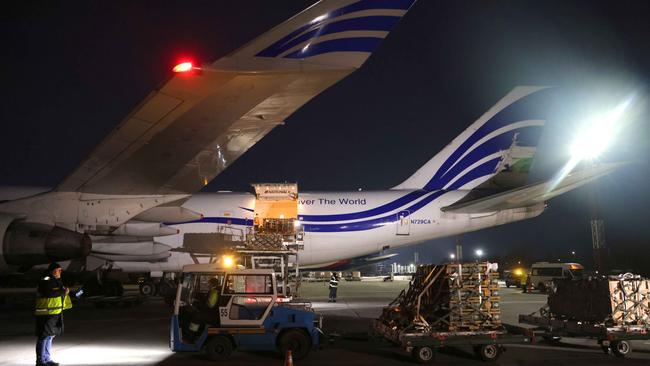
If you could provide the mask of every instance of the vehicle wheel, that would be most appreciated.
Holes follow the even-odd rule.
[[[618,357],[622,358],[627,356],[632,350],[632,348],[629,342],[624,340],[622,341],[616,341],[612,342],[610,347],[613,354],[617,357]]]
[[[422,364],[428,363],[434,359],[435,353],[434,349],[428,346],[422,346],[420,347],[414,347],[412,351],[412,356],[415,361]]]
[[[278,348],[282,355],[284,356],[288,350],[292,350],[292,358],[295,360],[299,360],[305,358],[309,353],[311,346],[311,341],[307,334],[303,331],[298,329],[290,329],[281,334],[278,340]]]
[[[157,288],[156,284],[150,281],[147,281],[140,284],[139,289],[141,295],[146,296],[155,296],[157,292]]]
[[[481,360],[491,362],[496,361],[500,357],[501,353],[501,347],[496,344],[488,344],[486,345],[480,345],[474,346],[474,352]]]
[[[206,355],[209,359],[213,361],[217,361],[224,360],[230,357],[233,349],[233,345],[230,339],[220,335],[209,337],[205,345],[205,351]]]

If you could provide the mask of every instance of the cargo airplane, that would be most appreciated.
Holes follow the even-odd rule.
[[[190,260],[188,254],[175,252],[188,233],[220,233],[226,228],[245,230],[253,225],[254,195],[247,193],[196,193],[265,135],[310,100],[360,67],[407,12],[415,0],[323,0],[210,65],[196,66],[186,62],[176,67],[176,75],[151,94],[54,190],[0,189],[0,271],[22,271],[52,261],[72,260],[70,269],[90,269],[78,257],[110,262],[126,271],[177,271]],[[560,184],[526,182],[547,109],[545,101],[554,89],[531,86],[515,88],[403,183],[384,191],[324,192],[299,192],[297,222],[303,227],[305,248],[299,259],[301,266],[328,266],[352,259],[363,262],[383,258],[379,252],[404,246],[535,217],[543,212],[549,199],[611,172],[616,167],[607,165],[571,173]]]

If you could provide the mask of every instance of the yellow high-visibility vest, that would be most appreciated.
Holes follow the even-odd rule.
[[[207,302],[207,304],[209,308],[213,308],[216,306],[218,299],[218,291],[215,289],[211,289],[209,292]]]
[[[63,297],[53,297],[49,298],[39,297],[36,298],[35,315],[39,316],[42,315],[56,315],[62,313],[62,311],[72,308],[72,303],[68,294]]]

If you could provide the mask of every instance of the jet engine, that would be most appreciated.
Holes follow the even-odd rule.
[[[14,216],[6,215],[0,215],[0,265],[18,266],[23,268],[55,261],[62,261],[85,257],[90,253],[92,246],[91,240],[89,236],[58,227],[44,224],[28,222]]]

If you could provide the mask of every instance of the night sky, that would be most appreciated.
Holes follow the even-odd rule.
[[[634,94],[636,103],[626,126],[601,161],[628,161],[632,164],[591,186],[576,190],[552,201],[548,209],[540,218],[464,235],[465,253],[481,246],[490,256],[512,254],[553,260],[576,250],[576,259],[589,263],[591,243],[588,196],[590,189],[598,190],[609,245],[613,251],[633,251],[635,257],[647,257],[650,239],[648,181],[650,177],[650,136],[647,88],[650,77],[650,26],[646,1],[440,1],[420,0],[362,69],[314,99],[268,135],[207,186],[205,190],[250,190],[250,182],[297,181],[301,190],[378,190],[393,187],[408,177],[516,85],[556,85],[557,91],[530,180],[550,178],[568,159],[568,147],[578,123]],[[56,186],[149,92],[170,77],[170,68],[178,58],[189,56],[200,62],[212,62],[313,3],[313,1],[291,1],[65,2],[15,2],[3,5],[1,31],[3,49],[1,79],[0,185]],[[447,238],[400,250],[400,261],[408,262],[416,249],[422,261],[440,261],[452,251],[455,238]]]

